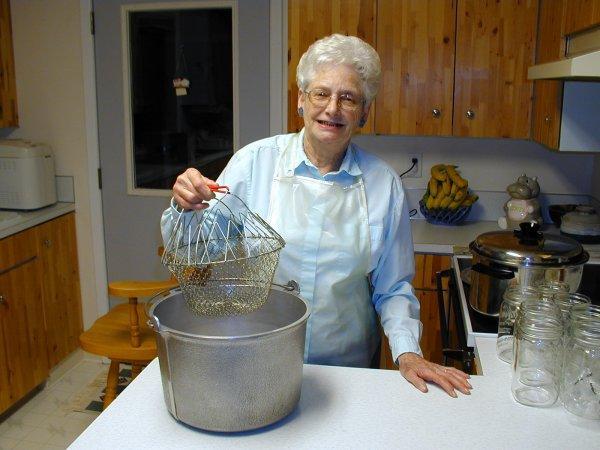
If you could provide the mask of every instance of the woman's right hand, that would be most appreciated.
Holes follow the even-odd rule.
[[[175,202],[181,207],[188,210],[201,210],[208,207],[207,201],[213,199],[215,195],[208,186],[217,186],[216,182],[203,176],[197,169],[189,168],[186,171],[178,176],[172,190]]]

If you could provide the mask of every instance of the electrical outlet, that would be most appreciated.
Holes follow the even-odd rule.
[[[418,160],[417,161],[413,168],[402,177],[405,178],[420,178],[422,175],[422,168],[421,170],[422,162],[422,154],[408,154],[403,165],[406,169],[404,170],[408,170],[413,164],[414,159]]]

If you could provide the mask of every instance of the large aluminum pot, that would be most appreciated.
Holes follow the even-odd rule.
[[[477,237],[469,246],[473,257],[469,294],[469,304],[475,311],[486,316],[498,317],[502,296],[507,287],[518,284],[524,286],[535,286],[544,282],[559,281],[568,283],[571,292],[575,292],[579,288],[584,264],[589,260],[589,255],[577,241],[560,235],[546,234],[541,233],[537,224],[521,224],[521,231],[497,231],[485,233]]]
[[[196,315],[190,311],[180,291],[176,290],[161,298],[152,299],[149,311],[150,324],[156,332],[158,352],[164,396],[167,408],[175,418],[189,425],[207,430],[232,432],[254,429],[276,422],[290,413],[299,402],[301,387],[306,325],[310,312],[308,303],[293,293],[277,288],[272,288],[266,303],[262,308],[248,314],[217,317]]]

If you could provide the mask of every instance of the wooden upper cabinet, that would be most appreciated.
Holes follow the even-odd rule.
[[[563,82],[559,80],[534,80],[534,91],[532,127],[532,139],[550,148],[558,148],[559,144]],[[558,60],[565,55],[565,41],[563,34],[565,11],[568,0],[540,0],[539,7],[536,59],[536,63],[544,63]]]
[[[457,35],[455,70],[454,116],[454,136],[528,138],[530,134],[531,114],[532,82],[527,79],[527,68],[533,64],[537,16],[537,0],[507,0],[501,1],[459,0],[457,15]]]
[[[564,26],[563,31],[566,36],[589,28],[600,24],[600,0],[567,0],[564,18]],[[561,3],[561,0],[557,0],[555,3]]]
[[[296,69],[301,56],[314,41],[334,33],[357,36],[375,47],[376,37],[375,21],[376,7],[376,0],[333,0],[329,1],[317,0],[288,0],[288,130],[292,132],[299,131],[303,126],[303,120],[297,115],[297,108],[298,88],[296,82]],[[365,133],[372,133],[374,129],[373,124],[374,110],[372,106],[367,124],[361,129]]]
[[[452,135],[452,100],[454,75],[455,19],[455,0],[378,0],[377,21],[377,48],[382,64],[382,77],[381,88],[376,100],[375,131],[382,134],[437,135]]]
[[[18,127],[15,74],[12,38],[12,31],[10,9],[10,4],[9,0],[0,0],[0,128],[11,127]]]

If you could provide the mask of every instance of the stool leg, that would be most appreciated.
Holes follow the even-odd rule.
[[[118,361],[111,360],[111,362],[107,378],[107,382],[104,400],[103,409],[106,409],[112,401],[116,398],[119,372],[119,367],[120,365]]]
[[[142,365],[133,363],[131,372],[132,380],[134,379],[138,376],[142,369]]]

